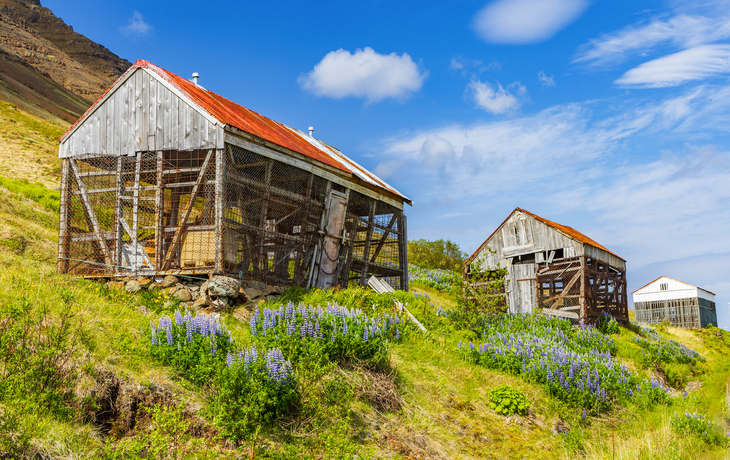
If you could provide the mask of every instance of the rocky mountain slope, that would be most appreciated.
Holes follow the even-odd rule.
[[[131,64],[102,46],[77,33],[49,10],[41,5],[39,0],[0,0],[0,98],[17,105],[21,108],[42,116],[49,115],[68,122],[74,122]]]

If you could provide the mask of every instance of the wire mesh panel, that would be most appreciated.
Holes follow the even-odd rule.
[[[699,328],[704,327],[707,323],[703,324],[702,317],[702,308],[699,304],[697,296],[694,298],[674,299],[654,301],[636,302],[634,304],[637,322],[648,324],[656,324],[666,320],[678,327],[687,328]]]
[[[316,248],[320,240],[320,227],[328,181],[311,173],[228,144],[224,161],[224,214],[223,223],[225,238],[231,245],[231,257],[226,259],[226,269],[249,278],[279,284],[308,285]]]
[[[406,288],[404,281],[406,275],[405,240],[402,211],[384,202],[375,200],[357,192],[350,192],[345,229],[351,245],[345,255],[343,268],[339,275],[340,285],[346,286],[352,281],[365,285],[370,276],[382,277],[397,290]]]
[[[204,149],[139,152],[133,156],[87,156],[64,160],[62,184],[61,227],[59,234],[59,271],[76,275],[97,276],[153,275],[171,273],[225,273],[275,284],[317,285],[317,277],[328,276],[343,287],[353,280],[365,284],[371,275],[389,278],[394,286],[401,287],[407,278],[407,265],[404,217],[400,209],[337,184],[310,172],[232,145],[221,150]],[[335,208],[327,205],[336,194],[341,200],[342,223],[336,233],[328,226]]]
[[[565,317],[574,318],[575,313],[583,322],[593,322],[605,311],[620,321],[628,322],[628,311],[625,272],[595,258],[583,255],[578,257],[557,260],[550,263],[539,263],[537,272],[538,304],[540,308],[566,313]]]

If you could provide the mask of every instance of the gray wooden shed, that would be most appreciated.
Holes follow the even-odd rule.
[[[628,311],[626,287],[626,261],[593,240],[572,228],[555,223],[517,207],[466,262],[465,269],[468,275],[476,263],[483,269],[506,268],[508,272],[507,279],[507,301],[510,313],[523,313],[542,312],[575,320],[593,321],[604,311],[610,313],[619,320],[628,322]]]
[[[408,289],[405,203],[412,204],[405,196],[331,146],[309,134],[274,121],[157,66],[140,59],[60,138],[59,154],[62,164],[58,272],[91,277],[157,276],[165,274],[206,275],[216,273],[261,280],[273,284],[327,287],[365,282],[371,274],[388,278],[393,286]]]

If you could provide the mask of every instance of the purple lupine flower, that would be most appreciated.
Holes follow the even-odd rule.
[[[400,333],[398,328],[396,326],[396,331],[395,338],[396,342],[398,340],[400,340]]]
[[[362,338],[364,342],[367,342],[369,337],[368,336],[368,328],[366,327],[365,326],[363,334],[363,338]]]
[[[231,367],[233,363],[233,357],[229,351],[227,354],[226,363],[227,367]]]
[[[191,321],[186,321],[185,326],[186,324],[186,336],[187,342],[192,342],[193,340],[193,332],[194,326],[191,319]]]

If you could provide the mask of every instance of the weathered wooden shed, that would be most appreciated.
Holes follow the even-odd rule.
[[[558,224],[517,207],[507,218],[466,261],[465,270],[469,274],[476,263],[483,269],[506,268],[508,273],[506,295],[510,313],[523,313],[540,312],[584,322],[594,321],[604,310],[621,321],[628,321],[625,260],[573,228]]]
[[[405,203],[412,201],[337,150],[312,136],[267,118],[146,61],[137,61],[60,139],[59,156],[62,160],[61,203],[58,260],[58,272],[93,277],[156,276],[166,274],[223,274],[281,284],[327,287],[355,282],[364,283],[371,274],[386,277],[397,287],[408,289]]]
[[[637,322],[649,324],[659,323],[666,319],[676,326],[686,328],[701,328],[711,324],[717,326],[717,317],[715,299],[715,294],[699,287],[665,276],[662,276],[640,288],[632,293]]]

